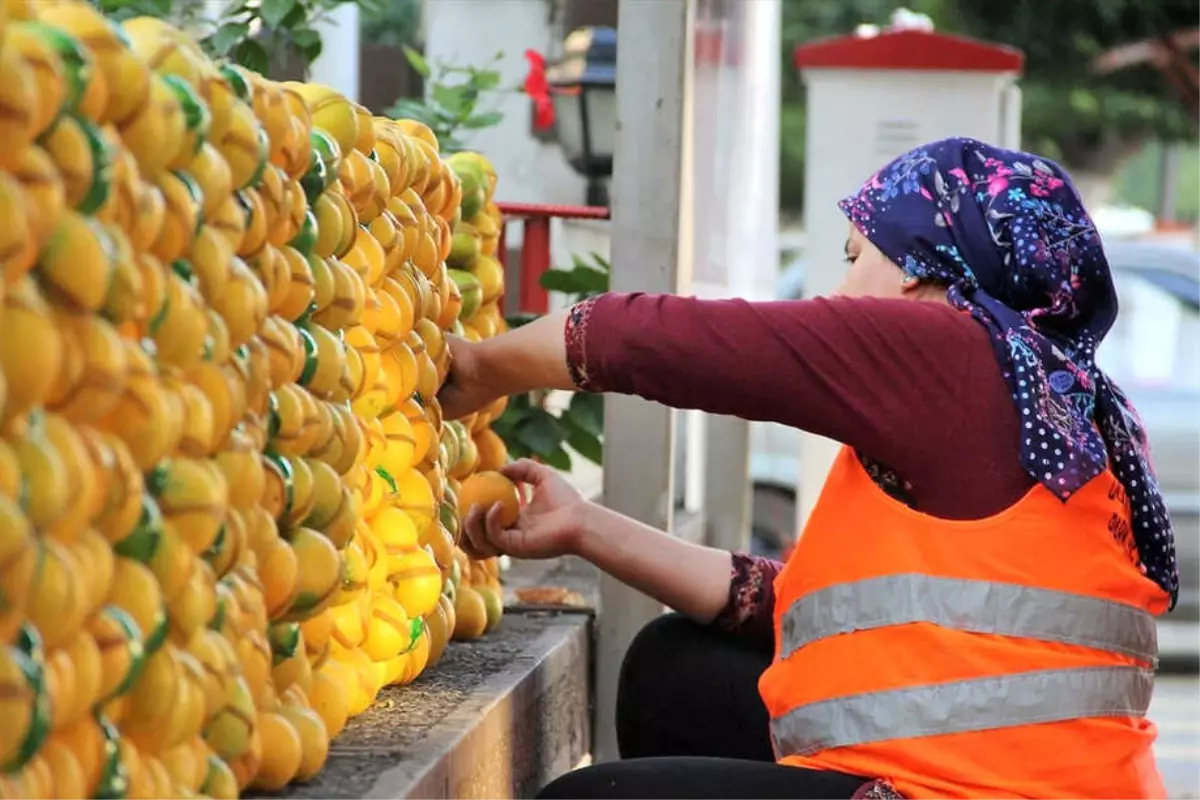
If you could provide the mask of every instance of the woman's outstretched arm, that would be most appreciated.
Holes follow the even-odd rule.
[[[866,298],[834,298],[754,303],[741,300],[704,300],[674,295],[606,294],[478,344],[452,342],[454,360],[447,385],[439,396],[448,419],[464,415],[500,396],[542,388],[633,394],[668,405],[781,423],[845,443],[905,474],[921,475],[922,464],[937,447],[913,447],[912,430],[944,431],[951,436],[968,412],[961,400],[974,363],[976,324],[945,304]]]

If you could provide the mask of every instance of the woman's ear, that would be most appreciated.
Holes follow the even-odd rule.
[[[922,286],[922,282],[918,277],[904,273],[901,280],[901,287],[903,292],[908,293],[918,290]]]

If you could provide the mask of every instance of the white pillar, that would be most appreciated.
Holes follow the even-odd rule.
[[[617,93],[618,128],[612,189],[613,224],[611,289],[618,291],[679,292],[687,283],[686,260],[690,248],[690,97],[694,0],[621,0],[619,10]],[[673,516],[673,458],[675,411],[632,397],[608,396],[605,406],[604,502],[608,507],[661,529],[670,530]],[[606,576],[602,580],[597,628],[595,755],[597,761],[616,759],[615,711],[619,669],[628,645],[644,624],[662,612],[662,605]]]
[[[359,94],[359,56],[360,26],[358,5],[351,1],[335,7],[314,27],[322,36],[322,53],[310,66],[310,81],[329,86],[351,100],[357,101]]]
[[[721,66],[714,104],[717,127],[713,154],[698,156],[698,173],[712,173],[712,185],[723,190],[697,196],[697,201],[717,205],[707,212],[713,223],[698,235],[711,262],[704,270],[723,284],[720,294],[755,299],[770,299],[778,271],[778,128],[781,64],[776,47],[781,35],[781,0],[758,0],[751,2],[729,4],[724,47],[728,55]],[[751,517],[751,485],[749,471],[750,425],[734,417],[706,416],[704,430],[707,441],[696,457],[703,458],[703,502],[708,544],[728,550],[748,549]]]

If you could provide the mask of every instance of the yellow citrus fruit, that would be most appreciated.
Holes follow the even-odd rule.
[[[336,142],[343,153],[351,152],[359,140],[359,117],[354,104],[330,87],[314,83],[289,83],[284,85],[292,89],[304,99],[310,112],[313,125],[327,132]]]
[[[152,247],[152,253],[165,264],[170,264],[183,257],[190,249],[200,226],[202,198],[198,184],[188,175],[181,171],[163,172],[158,178],[157,185],[162,195],[165,209],[162,225]]]
[[[267,711],[258,711],[256,726],[262,741],[262,758],[257,772],[250,783],[253,788],[263,791],[278,791],[295,778],[303,763],[303,743],[295,728],[283,714]]]
[[[121,609],[137,624],[137,628],[142,634],[142,640],[147,652],[156,650],[167,634],[167,619],[161,589],[153,573],[145,566],[131,559],[122,557],[115,560],[113,581],[108,603]]]
[[[4,32],[4,52],[20,58],[32,76],[35,86],[36,105],[33,110],[33,132],[36,137],[46,131],[57,117],[67,96],[67,70],[62,60],[49,42],[38,34],[36,27],[28,23],[6,25]]]
[[[395,598],[402,606],[411,618],[424,617],[433,611],[437,604],[442,588],[442,580],[441,573],[431,553],[424,549],[418,549],[400,558],[399,569],[390,576],[396,587]]]
[[[37,255],[37,247],[31,231],[30,220],[37,207],[30,205],[20,184],[7,174],[0,172],[0,218],[3,222],[3,231],[0,235],[0,267],[7,282],[11,286],[28,273]]]
[[[133,680],[140,672],[144,654],[142,634],[136,621],[121,609],[115,606],[106,606],[89,621],[87,631],[95,640],[101,659],[101,675],[99,695],[102,701],[124,695],[132,685]]]
[[[364,652],[375,662],[386,662],[398,655],[411,644],[411,633],[409,618],[404,609],[394,598],[381,594],[371,598],[366,640],[362,646]]]
[[[385,441],[385,448],[379,463],[392,476],[403,476],[414,466],[416,445],[412,425],[403,413],[397,411],[381,418],[381,426]]]
[[[223,522],[225,509],[228,504],[228,488],[222,471],[207,459],[171,458],[156,466],[148,480],[149,487],[156,497],[164,518],[171,523],[196,555],[202,554],[212,546]]]
[[[411,518],[418,532],[423,530],[432,523],[436,515],[436,503],[431,486],[423,474],[414,468],[394,477],[396,483],[398,496],[395,501],[396,507],[406,512]]]
[[[27,202],[26,213],[31,235],[39,252],[56,227],[66,204],[66,193],[60,171],[46,150],[36,145],[30,145],[15,153],[16,161],[12,167],[12,176],[19,182]],[[0,119],[0,136],[4,135],[2,129],[3,123]]]
[[[114,243],[102,226],[73,210],[65,210],[39,259],[38,271],[48,289],[57,296],[77,307],[93,312],[100,308],[110,287],[116,268]]]
[[[229,128],[221,139],[215,142],[216,147],[224,157],[229,167],[234,188],[243,189],[255,183],[264,172],[269,154],[269,142],[266,132],[255,117],[253,109],[245,103],[239,102],[232,105]]]
[[[210,142],[203,142],[189,163],[187,171],[199,186],[204,199],[203,210],[205,217],[213,215],[221,204],[225,202],[231,193],[233,186],[233,176],[229,165],[219,150]]]
[[[143,175],[150,180],[156,180],[179,153],[186,133],[186,128],[183,110],[178,97],[168,81],[162,76],[153,73],[150,77],[148,98],[120,127],[121,139],[133,154]]]
[[[284,246],[280,250],[289,269],[290,277],[286,294],[278,309],[280,315],[290,321],[296,321],[307,311],[315,299],[315,279],[310,264],[310,260],[292,247]]]
[[[473,588],[464,584],[458,587],[455,603],[455,624],[452,637],[457,640],[471,640],[479,638],[487,629],[488,617],[486,604],[481,595]]]
[[[297,593],[284,619],[303,619],[318,613],[328,606],[341,583],[343,575],[343,564],[341,556],[329,540],[317,532],[301,526],[293,532],[290,544],[296,555],[298,563]]]
[[[23,622],[31,585],[40,554],[34,540],[32,527],[16,503],[6,497],[0,500],[0,642],[11,642]]]
[[[368,230],[361,230],[357,236],[354,245],[344,257],[342,261],[356,271],[366,286],[378,286],[384,275],[386,255],[382,246]]]
[[[349,714],[349,699],[346,684],[340,679],[345,677],[342,667],[333,662],[327,662],[319,669],[313,672],[312,684],[308,693],[308,697],[313,709],[321,718],[324,723],[327,734],[331,739],[339,735],[344,728]]]
[[[494,505],[499,504],[501,508],[499,522],[502,527],[508,528],[515,524],[520,512],[520,495],[515,485],[509,479],[499,472],[487,471],[472,475],[464,480],[458,493],[459,514],[465,516],[474,505],[484,509],[489,509]]]
[[[3,150],[0,163],[7,167],[13,164],[25,148],[32,143],[38,131],[36,127],[41,120],[40,98],[37,93],[38,81],[34,71],[36,64],[32,65],[22,59],[20,55],[6,50],[0,57],[0,109],[4,110],[0,118],[0,146]]]
[[[321,716],[313,710],[292,705],[286,705],[279,711],[296,732],[301,743],[302,756],[300,764],[294,776],[296,781],[308,781],[315,777],[323,767],[328,757],[330,737],[326,726]]]

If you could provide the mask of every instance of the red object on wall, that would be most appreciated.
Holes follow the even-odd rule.
[[[540,276],[550,268],[551,237],[550,230],[552,218],[606,220],[610,218],[610,209],[604,207],[548,205],[516,203],[497,203],[504,218],[500,234],[499,245],[497,253],[502,264],[507,260],[506,225],[516,220],[523,221],[524,233],[521,250],[518,289],[518,309],[523,313],[546,314],[549,309],[548,292],[540,286]]]
[[[884,30],[873,36],[846,35],[818,40],[798,45],[793,49],[793,63],[796,68],[957,71],[974,72],[1022,72],[1025,55],[1018,49],[961,36],[910,29]]]

